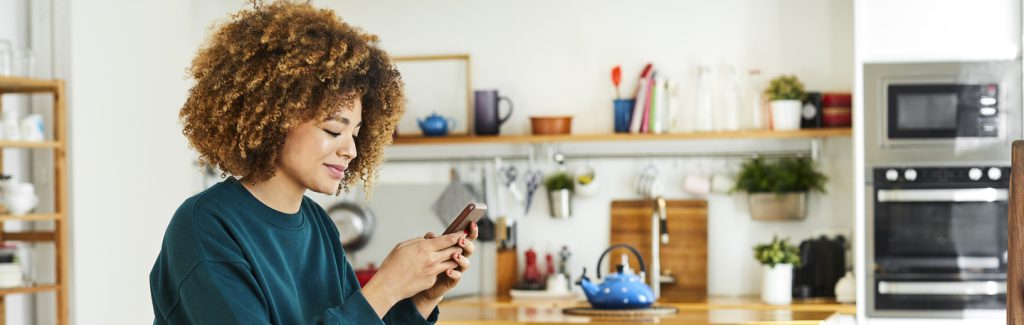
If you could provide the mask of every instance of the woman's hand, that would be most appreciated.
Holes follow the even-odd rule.
[[[418,308],[424,316],[428,315],[440,301],[444,294],[456,286],[460,281],[464,272],[470,268],[471,264],[468,257],[472,255],[475,250],[475,245],[472,241],[478,237],[478,227],[476,222],[472,222],[466,234],[466,238],[459,240],[457,246],[463,250],[459,253],[452,254],[451,259],[458,264],[458,267],[437,275],[437,280],[432,287],[416,294],[413,298]],[[426,239],[437,238],[433,233],[427,233],[424,238]]]
[[[456,233],[438,237],[434,236],[427,238],[415,238],[399,243],[388,255],[383,261],[379,269],[371,279],[362,289],[363,295],[381,318],[384,316],[394,304],[401,300],[433,287],[439,278],[437,274],[443,274],[462,265],[452,259],[453,256],[462,254],[465,248],[459,243],[465,243],[468,234],[462,233]]]

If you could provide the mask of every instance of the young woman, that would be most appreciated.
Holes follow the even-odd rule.
[[[466,257],[473,254],[477,228],[474,223],[464,232],[437,237],[431,233],[396,244],[366,287],[360,288],[340,243],[338,230],[322,208],[303,195],[308,190],[335,195],[360,181],[370,190],[397,122],[404,110],[401,79],[385,52],[378,47],[377,38],[342,22],[332,11],[280,0],[237,13],[216,29],[193,61],[189,74],[196,80],[180,113],[184,133],[203,161],[234,176],[186,200],[175,213],[165,233],[163,246],[149,277],[156,324],[402,324],[433,323],[438,317],[437,305],[445,293],[458,284],[463,272],[471,266]]]

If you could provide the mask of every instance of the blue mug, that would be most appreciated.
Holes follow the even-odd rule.
[[[617,133],[628,133],[630,127],[633,110],[635,103],[635,99],[616,99],[614,102],[614,131]]]

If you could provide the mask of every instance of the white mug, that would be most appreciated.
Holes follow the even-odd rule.
[[[735,184],[735,179],[728,175],[724,174],[714,174],[711,179],[710,190],[712,193],[725,194],[730,192],[733,188]]]
[[[26,214],[34,209],[38,203],[38,197],[34,194],[20,194],[10,195],[4,194],[3,200],[9,212],[14,215],[22,215]]]
[[[684,177],[683,188],[686,192],[699,197],[706,197],[712,188],[712,180],[706,176],[698,174],[691,174]]]

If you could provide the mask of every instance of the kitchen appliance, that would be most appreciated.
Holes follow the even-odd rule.
[[[976,62],[864,64],[864,92],[865,158],[868,163],[897,165],[924,160],[953,165],[960,163],[975,164],[1009,164],[1010,141],[1021,137],[1021,65],[1019,61],[985,61]]]
[[[867,187],[869,200],[867,227],[867,313],[869,317],[954,317],[958,318],[999,317],[1006,304],[1008,197],[1010,168],[1005,166],[978,165],[951,167],[932,167],[910,166],[873,168],[870,174],[873,183]]]
[[[643,275],[647,272],[641,253],[631,246],[623,244],[616,244],[605,250],[599,258],[597,266],[597,279],[601,279],[601,265],[605,256],[616,248],[624,248],[629,250],[637,259],[640,266],[641,277],[630,271],[627,255],[622,255],[622,260],[615,273],[608,275],[601,284],[594,284],[586,275],[586,268],[583,269],[583,273],[577,284],[581,286],[591,306],[596,309],[640,309],[649,307],[655,302],[655,297],[650,287],[644,283]]]
[[[845,247],[846,241],[844,237],[838,236],[834,238],[821,237],[804,240],[800,244],[801,266],[794,271],[792,295],[797,298],[826,297],[836,297],[835,291],[836,283],[842,278],[846,271]]]

